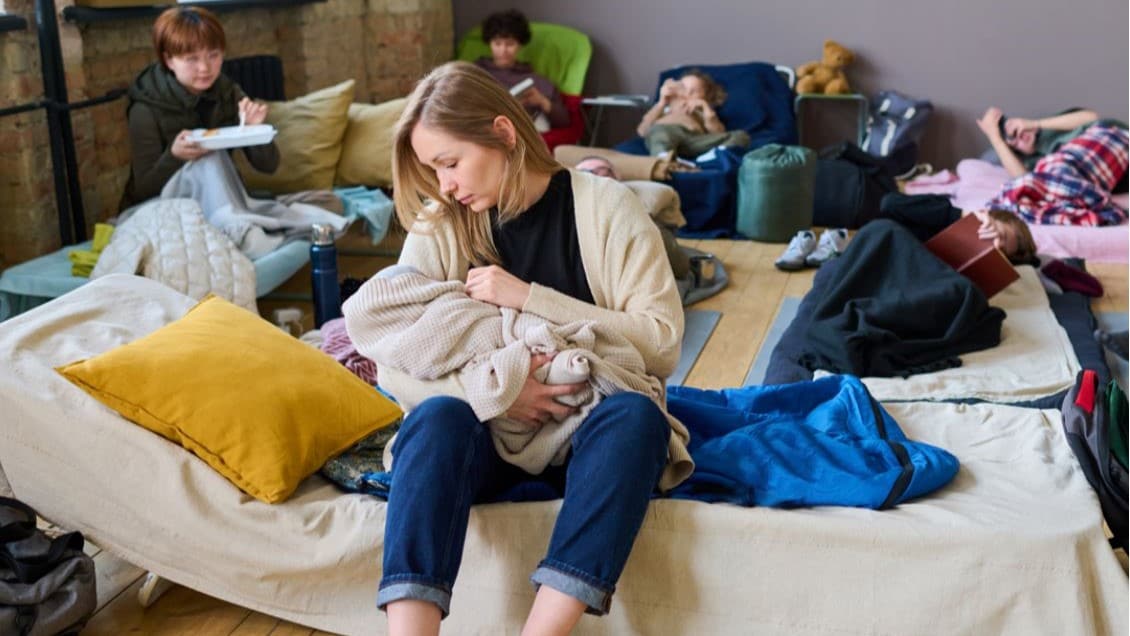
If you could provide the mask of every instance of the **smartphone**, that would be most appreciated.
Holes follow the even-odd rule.
[[[520,95],[534,85],[534,81],[533,78],[528,77],[510,88],[510,93],[516,97]]]

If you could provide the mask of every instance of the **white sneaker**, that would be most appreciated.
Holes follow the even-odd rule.
[[[825,230],[814,250],[805,257],[805,264],[810,267],[818,267],[829,260],[842,254],[847,245],[848,239],[847,229],[837,228]]]
[[[790,241],[785,251],[774,263],[777,268],[784,271],[796,271],[805,268],[806,259],[817,246],[816,236],[811,230],[801,230]]]

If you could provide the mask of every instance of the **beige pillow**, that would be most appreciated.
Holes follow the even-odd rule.
[[[354,80],[346,81],[286,102],[270,102],[266,122],[278,130],[275,140],[280,152],[280,165],[273,174],[264,174],[253,169],[241,153],[235,153],[237,164],[248,190],[266,190],[276,194],[332,188],[337,164],[341,154],[342,140],[348,121],[348,110],[354,95]]]
[[[405,97],[377,104],[354,104],[349,107],[347,126],[342,144],[342,152],[337,168],[335,184],[348,186],[361,185],[372,187],[392,187],[392,169],[391,164],[394,127],[407,101]]]

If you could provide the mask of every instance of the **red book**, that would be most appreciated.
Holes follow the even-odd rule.
[[[994,246],[991,241],[979,238],[977,233],[981,223],[976,216],[970,214],[963,217],[926,242],[925,246],[935,255],[972,281],[987,297],[991,297],[1019,278],[1019,274],[1001,251]]]

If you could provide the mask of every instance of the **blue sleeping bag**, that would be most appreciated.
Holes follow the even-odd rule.
[[[813,381],[774,386],[755,386],[717,391],[678,386],[668,387],[668,411],[688,427],[691,437],[689,451],[696,464],[695,472],[671,493],[671,497],[742,505],[785,508],[832,505],[885,509],[936,490],[951,481],[958,471],[958,459],[943,449],[907,439],[893,418],[875,401],[857,377],[848,375],[832,375]]]

